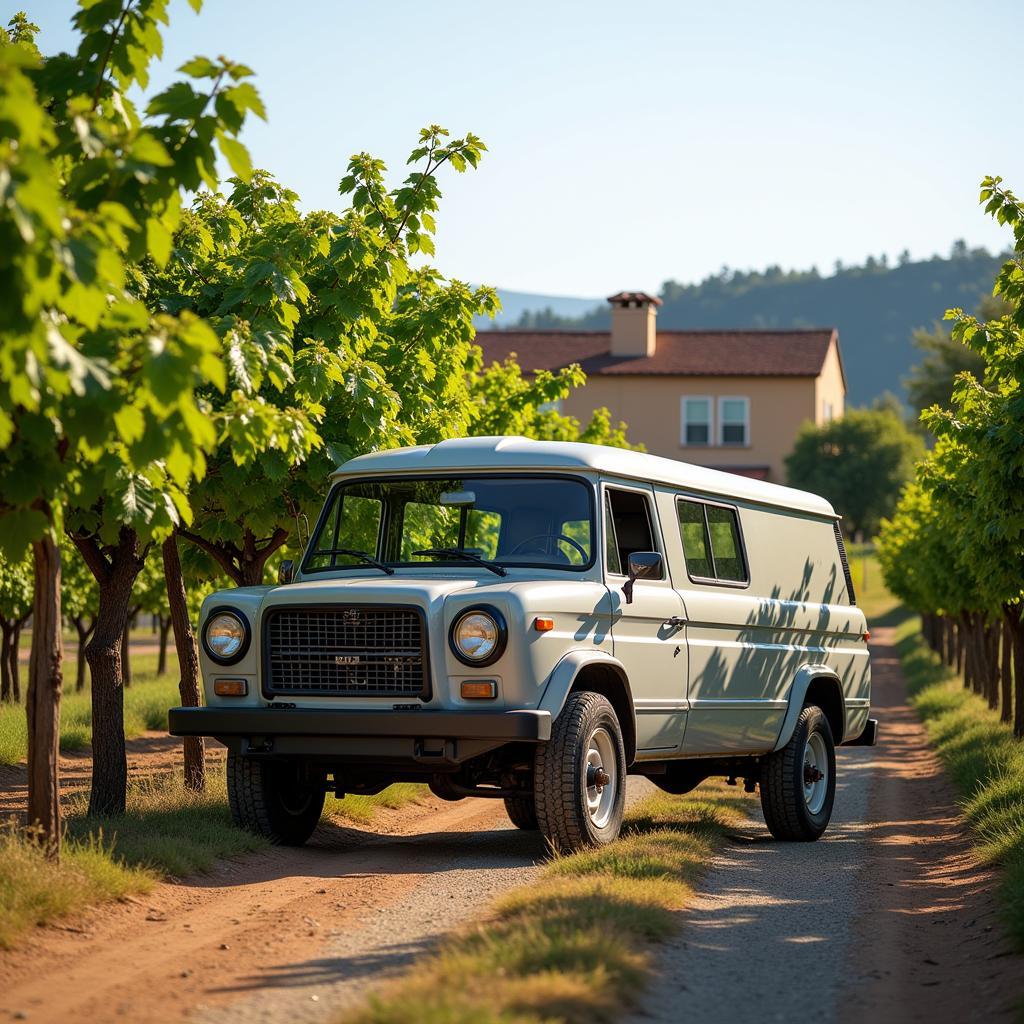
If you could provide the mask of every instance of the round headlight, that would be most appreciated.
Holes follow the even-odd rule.
[[[203,641],[207,654],[214,660],[223,664],[231,664],[241,659],[249,645],[249,626],[239,613],[226,610],[217,610],[208,619],[203,632]]]
[[[463,662],[474,665],[486,665],[496,660],[501,654],[505,646],[506,634],[504,619],[496,609],[475,609],[464,614],[454,622],[451,634],[451,643],[455,654]]]

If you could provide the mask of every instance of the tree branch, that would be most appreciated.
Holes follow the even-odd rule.
[[[81,554],[88,567],[98,582],[105,583],[109,578],[111,571],[111,564],[103,552],[95,537],[71,534],[71,539]]]
[[[241,572],[231,557],[222,548],[199,535],[183,529],[179,527],[177,531],[179,536],[195,545],[212,557],[238,586],[243,585]]]
[[[121,12],[120,17],[112,33],[105,53],[98,69],[98,80],[93,93],[93,101],[92,108],[95,112],[99,102],[99,95],[104,82],[106,70],[116,41],[122,29],[127,16],[133,6],[134,0],[128,0]]]

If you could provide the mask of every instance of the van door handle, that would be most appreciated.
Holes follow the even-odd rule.
[[[664,625],[673,628],[681,628],[686,625],[687,621],[685,618],[678,616],[673,616],[665,621]]]

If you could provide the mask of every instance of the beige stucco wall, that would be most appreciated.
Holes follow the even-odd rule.
[[[833,341],[826,356],[821,373],[815,383],[816,392],[815,399],[816,410],[815,421],[820,425],[828,420],[826,412],[829,403],[832,407],[832,419],[840,419],[845,413],[845,388],[837,342]]]
[[[595,408],[607,406],[614,422],[626,421],[629,439],[643,444],[654,454],[706,466],[769,466],[771,481],[785,483],[784,458],[791,450],[800,427],[808,418],[820,423],[824,401],[828,395],[842,415],[841,378],[837,397],[834,380],[821,384],[813,378],[726,377],[592,376],[584,387],[574,392],[561,403],[561,412],[578,417],[585,425]],[[742,447],[728,446],[693,447],[681,445],[681,398],[685,395],[708,396],[716,400],[723,396],[748,397],[750,405],[750,445]]]

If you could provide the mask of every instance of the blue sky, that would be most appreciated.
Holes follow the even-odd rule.
[[[977,207],[977,184],[985,173],[998,173],[1024,192],[1024,139],[1015,122],[1024,5],[1014,2],[862,2],[850,4],[779,2],[511,2],[349,2],[208,0],[197,17],[183,0],[174,0],[158,86],[194,53],[224,54],[254,67],[270,119],[245,130],[253,158],[299,192],[307,208],[340,206],[335,188],[350,153],[363,149],[385,158],[397,183],[419,127],[432,122],[481,135],[490,149],[478,172],[444,176],[436,264],[449,276],[549,294],[603,296],[621,288],[656,289],[665,278],[694,282],[725,265],[742,268],[831,266],[908,249],[915,258],[947,252],[954,238],[999,249],[1007,238]],[[44,53],[70,47],[73,0],[20,0],[42,31]]]

